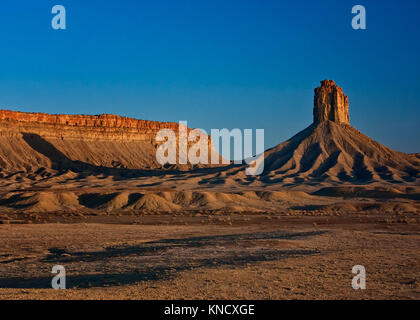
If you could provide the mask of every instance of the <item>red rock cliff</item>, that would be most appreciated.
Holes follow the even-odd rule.
[[[179,128],[179,123],[140,120],[114,115],[53,115],[42,113],[30,113],[0,110],[0,170],[15,171],[22,170],[30,172],[36,171],[39,167],[58,169],[79,169],[88,166],[130,168],[134,169],[147,168],[159,168],[160,164],[156,161],[156,149],[162,142],[156,140],[156,135],[160,129],[172,129],[178,136]],[[211,141],[209,137],[209,148],[211,148]],[[178,152],[182,152],[178,147]]]
[[[93,115],[67,115],[59,114],[55,115],[43,113],[32,113],[20,112],[5,110],[0,110],[0,120],[27,122],[42,124],[63,125],[89,127],[125,128],[148,129],[156,129],[169,128],[175,130],[179,129],[177,123],[141,120],[109,114]]]
[[[342,88],[336,85],[334,81],[330,80],[321,81],[321,86],[315,89],[314,104],[314,122],[316,123],[329,120],[334,122],[346,124],[350,124],[349,117],[349,105],[348,98],[343,92]]]
[[[5,110],[0,110],[0,135],[10,135],[19,134],[22,132],[31,132],[45,137],[68,138],[82,138],[83,140],[94,139],[100,139],[123,140],[129,141],[138,140],[153,140],[158,131],[165,128],[173,130],[177,133],[179,128],[178,123],[141,120],[113,115],[106,114],[98,115],[65,115],[59,114],[55,115],[42,113],[30,113]]]

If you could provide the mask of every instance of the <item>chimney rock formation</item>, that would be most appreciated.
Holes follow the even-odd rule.
[[[343,92],[342,88],[338,87],[333,80],[325,80],[321,82],[321,86],[315,89],[314,104],[313,115],[314,113],[314,123],[317,123],[325,121],[332,121],[337,123],[341,123],[350,125],[349,116],[349,105],[348,98]]]

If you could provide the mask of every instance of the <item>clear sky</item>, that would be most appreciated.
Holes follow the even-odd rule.
[[[420,0],[389,1],[385,0],[297,0],[293,1],[271,0],[60,0],[2,0],[0,4],[0,108],[33,112],[94,114],[109,113],[150,120],[173,121],[187,120],[190,127],[209,128],[264,128],[267,148],[280,143],[312,123],[313,89],[325,78],[334,79],[349,97],[351,123],[365,134],[397,150],[408,152],[420,152],[419,126],[420,102]],[[367,31],[351,29],[351,8],[357,4],[365,5],[367,12]],[[67,30],[58,31],[51,28],[51,8],[58,3],[67,9]]]

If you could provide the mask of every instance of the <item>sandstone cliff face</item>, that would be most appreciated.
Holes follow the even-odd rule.
[[[165,128],[173,130],[177,133],[179,128],[178,123],[152,121],[135,119],[106,114],[93,116],[89,115],[54,115],[42,113],[32,113],[18,112],[6,110],[0,110],[0,135],[8,135],[19,134],[22,132],[28,132],[40,135],[46,137],[77,139],[90,140],[88,139],[100,140],[104,139],[108,140],[141,141],[152,141],[158,131]]]
[[[156,149],[161,142],[156,142],[156,135],[160,129],[172,129],[178,137],[179,123],[140,120],[112,115],[53,115],[41,113],[29,113],[0,110],[0,171],[15,172],[21,170],[28,172],[35,172],[38,168],[67,169],[77,170],[109,168],[148,169],[162,168],[156,159]]]
[[[348,97],[344,94],[342,89],[336,85],[334,81],[330,80],[321,81],[321,86],[315,89],[314,104],[314,108],[313,112],[314,118],[314,123],[317,123],[325,121],[332,121],[338,123],[346,124],[350,125],[349,116],[349,106]]]

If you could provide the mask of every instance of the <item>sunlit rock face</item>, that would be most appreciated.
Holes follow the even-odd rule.
[[[170,129],[178,133],[179,126],[177,123],[140,120],[114,115],[105,114],[99,115],[56,115],[41,113],[32,113],[18,112],[6,110],[0,110],[0,132],[7,131],[8,134],[26,132],[35,133],[47,137],[74,138],[92,139],[129,140],[153,140],[157,132],[161,129]]]
[[[14,172],[16,171],[35,172],[40,168],[63,170],[69,169],[76,170],[111,168],[142,169],[159,169],[163,167],[157,160],[156,156],[157,148],[164,142],[156,139],[158,132],[162,129],[171,129],[176,137],[174,144],[177,155],[186,153],[178,147],[179,127],[189,133],[191,129],[177,123],[141,120],[105,114],[99,115],[57,115],[41,113],[29,113],[4,110],[0,110],[0,171]],[[192,142],[187,141],[187,147],[191,146]],[[209,138],[209,146],[211,142]]]
[[[313,115],[314,113],[314,123],[319,123],[325,121],[332,121],[338,123],[346,124],[350,125],[349,116],[349,105],[348,98],[343,92],[342,88],[336,85],[333,80],[325,80],[321,82],[321,86],[315,89],[314,104]]]

